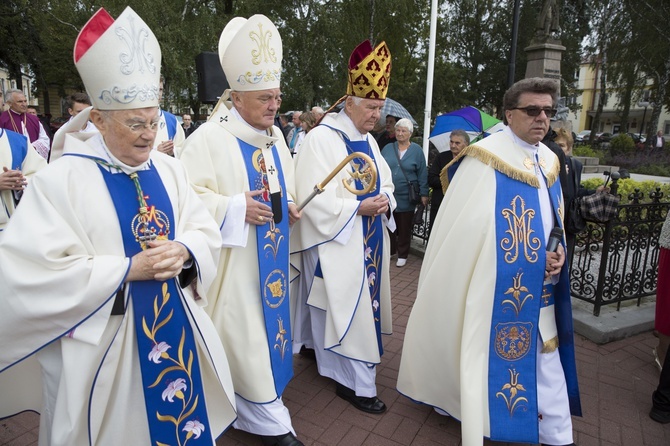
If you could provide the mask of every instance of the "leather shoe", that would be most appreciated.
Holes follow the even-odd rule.
[[[285,433],[287,434],[276,436],[261,436],[261,439],[263,446],[304,446],[304,444],[297,439],[291,432]]]
[[[362,397],[356,396],[354,391],[351,389],[338,383],[336,389],[336,395],[352,404],[356,408],[367,413],[378,414],[384,413],[386,410],[386,405],[381,400],[376,397]]]
[[[670,423],[670,412],[666,411],[663,411],[652,407],[652,408],[649,414],[650,418],[655,421],[659,423],[664,424]]]

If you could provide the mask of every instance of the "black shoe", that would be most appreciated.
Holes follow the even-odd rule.
[[[316,361],[316,357],[314,349],[311,348],[307,348],[307,347],[303,345],[300,350],[299,353],[300,356]]]
[[[652,408],[649,414],[650,418],[655,421],[659,423],[664,424],[670,423],[670,412],[666,411],[662,411],[658,409],[652,407]]]
[[[354,391],[338,383],[337,382],[336,395],[349,402],[358,409],[365,412],[375,414],[380,414],[386,412],[386,405],[381,400],[376,397],[362,397],[356,396]]]
[[[263,446],[304,446],[304,444],[297,439],[291,432],[285,433],[287,434],[276,436],[260,436]]]

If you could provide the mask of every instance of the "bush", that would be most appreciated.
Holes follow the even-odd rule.
[[[628,196],[633,193],[634,193],[637,188],[643,195],[642,202],[646,202],[650,201],[649,193],[656,191],[658,187],[663,194],[662,201],[668,201],[670,198],[670,184],[664,183],[660,183],[653,181],[637,181],[630,179],[618,180],[618,193],[621,197],[621,204],[625,204],[629,202]],[[601,178],[592,178],[582,181],[581,185],[587,189],[594,190],[599,186],[603,185],[606,177]],[[611,185],[611,180],[607,185]]]
[[[663,152],[637,151],[636,149],[635,153],[615,156],[605,160],[604,164],[613,165],[628,169],[630,173],[635,173],[659,176],[663,176],[670,177],[670,152]]]
[[[613,157],[620,155],[624,155],[631,154],[635,152],[635,143],[629,135],[621,133],[614,136],[610,141],[610,152]]]
[[[604,161],[605,157],[604,153],[602,151],[593,149],[591,146],[586,145],[574,147],[572,152],[573,156],[588,157],[595,157],[599,159],[601,164]]]

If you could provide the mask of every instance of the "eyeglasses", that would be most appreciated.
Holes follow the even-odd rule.
[[[551,118],[555,116],[557,112],[557,109],[549,108],[542,108],[534,106],[529,106],[527,107],[516,107],[511,110],[520,110],[524,111],[527,115],[531,117],[535,117],[539,116],[543,111],[547,118]]]
[[[128,124],[121,121],[111,116],[110,118],[119,123],[127,127],[134,133],[139,135],[140,134],[147,130],[151,132],[157,132],[160,124],[160,120],[154,121],[147,124],[136,123],[132,124]]]

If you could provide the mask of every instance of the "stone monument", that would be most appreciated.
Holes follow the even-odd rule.
[[[561,43],[559,36],[560,31],[559,20],[559,7],[558,0],[545,0],[543,6],[536,23],[536,32],[529,46],[525,48],[527,55],[527,64],[525,77],[540,77],[556,79],[560,84],[561,74],[560,65],[562,54],[566,49]]]

